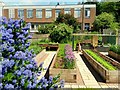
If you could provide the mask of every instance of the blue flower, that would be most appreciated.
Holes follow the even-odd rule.
[[[13,89],[14,87],[14,85],[10,84],[6,84],[5,87],[5,89]]]
[[[15,84],[17,81],[18,80],[15,80],[11,81]]]
[[[12,33],[12,29],[8,29],[7,31],[8,33]]]
[[[0,83],[0,89],[4,87],[2,85],[4,84]]]
[[[15,51],[14,47],[9,47],[8,50],[10,52],[14,52]]]

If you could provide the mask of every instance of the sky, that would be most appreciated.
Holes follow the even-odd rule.
[[[47,5],[53,5],[57,4],[58,1],[60,4],[77,4],[79,2],[86,2],[86,0],[0,0],[0,1],[5,2],[5,4],[11,5],[20,4],[26,4],[31,5],[29,4],[33,5],[32,4]]]

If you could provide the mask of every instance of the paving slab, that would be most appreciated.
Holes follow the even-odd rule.
[[[74,52],[74,54],[77,60],[76,59],[76,63],[78,66],[81,76],[86,87],[94,87],[101,88],[96,80],[86,65],[82,59],[79,53]]]

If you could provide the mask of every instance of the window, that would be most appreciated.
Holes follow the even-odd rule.
[[[28,9],[27,12],[27,18],[32,18],[33,16],[33,10],[32,9]]]
[[[89,23],[85,23],[85,30],[89,30],[90,28],[90,24]]]
[[[46,9],[46,18],[51,18],[52,16],[52,9]]]
[[[64,12],[64,14],[71,14],[71,12],[69,8],[66,8]]]
[[[23,18],[24,16],[24,10],[23,9],[19,9],[18,12],[18,16],[19,18]]]
[[[79,18],[80,16],[80,12],[81,12],[79,8],[75,8],[74,11],[74,16],[75,18]]]
[[[61,11],[62,10],[56,10],[55,17],[57,18],[59,15]]]
[[[85,16],[86,18],[90,18],[90,8],[86,8],[85,11]]]
[[[14,9],[9,9],[9,18],[15,18],[15,13]]]
[[[36,9],[36,18],[42,18],[42,9]]]

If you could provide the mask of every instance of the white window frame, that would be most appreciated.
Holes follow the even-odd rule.
[[[52,16],[52,9],[46,9],[45,12],[46,10],[45,15],[46,18],[51,18]]]
[[[85,8],[85,18],[90,18],[90,8]]]
[[[79,8],[74,8],[74,16],[75,18],[79,18],[81,13],[81,9]]]
[[[36,18],[42,18],[42,9],[36,9]]]
[[[71,14],[71,9],[69,8],[65,8],[64,10],[64,14]]]
[[[55,17],[56,19],[59,15],[61,11],[60,9],[56,9],[55,12]]]
[[[9,18],[15,18],[15,10],[13,9],[9,9]]]
[[[24,16],[24,9],[18,9],[18,18],[23,18]]]
[[[27,9],[27,18],[33,18],[33,9]]]

